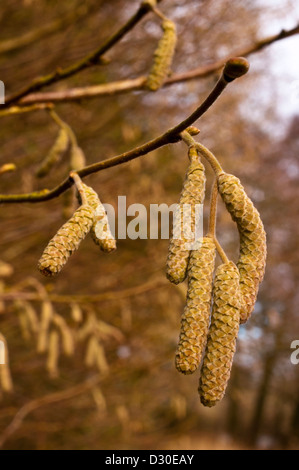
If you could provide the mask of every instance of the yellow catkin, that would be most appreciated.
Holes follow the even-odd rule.
[[[218,178],[218,188],[222,198],[232,218],[236,222],[240,236],[240,256],[237,264],[240,274],[240,287],[242,296],[241,323],[245,323],[249,318],[254,308],[258,292],[259,286],[263,279],[265,270],[267,249],[266,244],[266,234],[259,213],[246,193],[239,179],[233,175],[223,173]]]
[[[212,407],[223,398],[230,375],[239,327],[240,319],[240,307],[241,301],[239,283],[239,273],[237,268],[232,261],[219,266],[216,271],[213,292],[213,307],[210,328],[201,373],[199,388],[199,392],[201,401],[205,406]]]
[[[57,378],[59,374],[58,366],[59,354],[59,335],[57,331],[54,330],[50,332],[49,339],[49,344],[47,361],[46,366],[48,372],[50,377],[53,378]]]
[[[0,333],[0,343],[1,341],[0,347],[4,346],[4,350],[3,352],[4,358],[1,357],[0,365],[0,390],[1,388],[4,392],[11,393],[13,390],[13,384],[10,371],[9,362],[9,358],[8,347],[6,339],[3,334]],[[1,360],[4,359],[4,361]]]
[[[206,342],[208,331],[211,305],[212,287],[212,283],[216,251],[215,245],[211,237],[204,237],[200,248],[191,252],[188,270],[188,288],[186,305],[182,316],[179,343],[177,348],[175,360],[177,370],[185,374],[190,374],[196,371],[200,364]]]
[[[176,213],[174,227],[172,237],[170,241],[166,266],[166,276],[173,284],[178,284],[186,279],[188,262],[190,254],[190,244],[195,241],[194,237],[195,221],[195,217],[196,213],[195,209],[196,205],[202,204],[204,200],[206,178],[203,164],[200,161],[197,151],[192,147],[189,152],[190,163],[188,167],[182,191]]]
[[[50,241],[43,253],[38,265],[40,272],[46,276],[52,276],[58,274],[69,258],[74,251],[77,250],[81,242],[90,230],[94,222],[94,209],[88,205],[82,205],[76,210],[71,219],[70,219],[60,228],[56,234]]]
[[[145,85],[147,89],[151,91],[155,91],[159,89],[167,78],[170,71],[171,66],[175,50],[177,40],[176,31],[176,26],[172,21],[167,19],[168,20],[164,20],[162,24],[163,34],[159,42],[156,50],[154,54],[154,62],[149,74]]]
[[[85,357],[85,365],[88,367],[92,367],[96,364],[97,360],[98,346],[98,342],[97,338],[93,335],[92,335],[89,340],[87,345]]]
[[[70,159],[70,170],[74,171],[78,171],[83,168],[86,164],[86,160],[85,155],[82,149],[76,145],[71,146]]]
[[[38,334],[37,341],[37,352],[41,354],[46,352],[48,348],[48,342],[49,330],[53,317],[54,313],[52,303],[48,301],[43,301],[42,306],[41,313],[41,317]]]
[[[96,361],[96,365],[98,369],[101,374],[107,374],[109,371],[109,366],[106,357],[104,348],[101,343],[98,342],[97,348]]]
[[[13,273],[13,267],[11,265],[0,260],[0,278],[3,277],[8,277],[12,275]]]
[[[72,320],[76,323],[81,323],[83,320],[83,313],[81,308],[79,304],[75,303],[72,303],[71,306],[71,316]]]
[[[58,163],[67,150],[69,146],[69,138],[67,130],[65,128],[61,128],[56,139],[54,144],[45,158],[39,167],[36,172],[36,176],[40,178],[48,175],[51,170],[56,163]]]
[[[71,329],[68,326],[66,322],[63,317],[57,314],[54,314],[53,319],[53,323],[57,328],[61,334],[63,351],[66,356],[73,356],[74,352],[74,340]]]
[[[88,203],[95,211],[95,217],[94,222],[90,231],[90,234],[95,244],[99,246],[102,251],[109,253],[116,249],[116,241],[111,232],[107,215],[105,209],[100,200],[96,192],[90,187],[84,184],[83,185]]]
[[[100,387],[96,386],[92,389],[91,393],[96,405],[98,410],[102,413],[106,411],[107,407],[106,399],[101,390]]]

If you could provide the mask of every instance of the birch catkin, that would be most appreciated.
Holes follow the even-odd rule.
[[[88,203],[95,211],[95,217],[94,222],[90,231],[90,234],[95,244],[99,246],[101,250],[108,253],[116,249],[116,241],[113,236],[111,232],[107,215],[105,209],[100,200],[96,192],[90,187],[84,184],[83,183],[83,187],[87,198]]]
[[[40,272],[46,276],[52,276],[58,274],[66,263],[68,259],[75,250],[77,250],[81,242],[90,230],[94,222],[95,212],[93,208],[89,205],[82,205],[76,210],[71,219],[62,226],[50,241],[43,253],[38,265]]]
[[[209,237],[204,237],[200,248],[191,252],[188,270],[188,284],[187,301],[181,321],[181,326],[180,337],[175,360],[177,370],[185,374],[191,374],[197,369],[200,363],[204,349],[208,332],[211,305],[212,285],[214,266],[216,251],[214,241]]]
[[[199,390],[201,401],[205,406],[212,407],[223,398],[230,375],[240,320],[240,302],[239,273],[237,268],[232,261],[219,266],[216,271],[213,290],[213,307],[210,327],[205,354],[201,371]]]
[[[39,167],[36,172],[37,177],[41,178],[49,174],[50,171],[53,167],[62,157],[68,149],[69,145],[69,138],[67,130],[65,128],[61,128],[56,139],[54,144],[45,158]]]
[[[166,276],[172,283],[177,284],[185,280],[187,273],[188,260],[190,255],[191,243],[195,241],[194,235],[196,218],[196,205],[203,204],[205,192],[205,183],[206,181],[204,167],[200,161],[196,149],[192,148],[189,151],[190,163],[188,167],[178,207],[175,216],[173,234],[170,241],[167,261],[166,266]]]
[[[163,84],[169,74],[175,50],[177,38],[176,33],[176,26],[172,21],[167,19],[163,21],[162,26],[163,31],[163,35],[160,40],[158,44],[157,48],[154,54],[154,62],[146,82],[146,88],[152,91],[157,91]]]
[[[259,286],[264,276],[266,260],[266,234],[259,213],[246,193],[238,178],[233,175],[223,173],[218,178],[218,189],[225,204],[233,219],[237,224],[240,236],[240,255],[237,265],[240,272],[240,287],[242,296],[241,323],[246,322],[252,313],[255,304]]]

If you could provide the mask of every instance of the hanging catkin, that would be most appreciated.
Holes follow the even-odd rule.
[[[169,73],[173,58],[177,40],[176,33],[176,27],[174,23],[170,20],[167,19],[162,22],[163,35],[159,41],[157,48],[154,54],[154,61],[153,65],[149,74],[145,85],[147,89],[151,91],[155,91],[159,89],[163,84],[167,77]]]
[[[69,146],[69,138],[68,133],[66,129],[62,127],[59,132],[54,144],[45,158],[39,167],[36,172],[36,176],[41,178],[48,175],[53,166],[59,161],[67,150]]]
[[[216,271],[213,290],[213,307],[210,328],[201,373],[199,388],[199,392],[202,403],[206,406],[212,407],[223,398],[230,375],[239,327],[240,317],[240,300],[239,273],[237,268],[233,262],[228,262],[219,266]]]
[[[105,209],[100,200],[96,192],[90,187],[84,184],[83,186],[87,199],[88,204],[95,210],[95,217],[94,222],[90,231],[90,234],[95,244],[99,246],[101,250],[108,253],[114,251],[116,248],[116,241],[112,235],[109,225],[108,218]]]
[[[194,237],[196,212],[196,205],[202,204],[204,200],[206,179],[205,176],[204,167],[200,161],[198,154],[195,148],[191,147],[189,153],[190,163],[188,167],[179,203],[175,216],[173,234],[170,241],[167,261],[166,266],[166,275],[169,280],[175,284],[183,282],[186,277],[191,243],[195,241]]]
[[[52,302],[45,300],[42,302],[41,313],[41,319],[40,319],[38,335],[37,340],[37,352],[41,354],[46,352],[48,348],[49,330],[52,320],[54,314]]]
[[[47,362],[46,367],[51,378],[57,378],[59,374],[58,368],[59,352],[60,354],[59,345],[59,335],[57,331],[54,330],[50,332],[49,341],[49,345]]]
[[[76,210],[71,219],[62,226],[51,240],[45,249],[40,260],[39,259],[38,267],[42,274],[48,276],[52,276],[58,274],[66,263],[68,259],[75,250],[77,250],[81,242],[90,230],[94,221],[95,213],[94,209],[89,205],[82,205]]]
[[[240,287],[242,296],[241,323],[246,322],[250,316],[253,310],[258,292],[259,285],[263,279],[265,270],[266,258],[266,234],[259,213],[246,193],[238,178],[233,175],[223,173],[218,178],[218,189],[225,204],[233,219],[237,224],[240,236],[240,256],[237,264],[240,274]]]
[[[187,300],[183,315],[182,314],[180,337],[175,359],[177,370],[185,374],[191,374],[198,368],[201,360],[205,345],[208,332],[211,305],[212,285],[215,257],[216,251],[214,241],[209,237],[204,237],[200,248],[191,252],[188,269],[188,285]]]

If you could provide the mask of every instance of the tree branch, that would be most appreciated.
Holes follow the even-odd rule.
[[[113,82],[99,85],[83,87],[79,87],[66,90],[41,93],[33,93],[20,100],[20,104],[27,104],[49,102],[58,102],[75,101],[83,99],[91,99],[97,97],[115,95],[138,90],[143,91],[146,80],[145,75],[137,78]],[[239,50],[232,54],[211,64],[186,72],[179,74],[175,74],[166,80],[162,87],[170,86],[173,84],[206,77],[218,71],[231,56],[241,56],[246,57],[263,49],[276,41],[290,37],[299,33],[299,25],[294,28],[289,30],[283,30],[279,33],[273,36],[268,37],[245,49]]]
[[[208,96],[198,108],[182,122],[167,131],[158,137],[134,149],[119,155],[94,164],[81,169],[77,173],[81,178],[103,170],[132,160],[170,143],[177,142],[180,138],[179,134],[192,124],[208,110],[224,90],[231,79],[222,73],[218,81]],[[57,197],[73,185],[73,179],[69,177],[51,191],[47,189],[31,193],[18,195],[0,195],[0,203],[37,202],[46,201]],[[249,66],[243,71],[245,59],[240,58],[242,74],[246,73]],[[233,62],[234,58],[226,63],[226,66]]]
[[[61,391],[52,393],[40,398],[38,398],[27,403],[18,411],[10,423],[3,432],[0,437],[0,448],[2,448],[4,444],[11,435],[17,431],[17,430],[22,424],[24,420],[30,413],[39,408],[43,406],[59,402],[64,400],[68,400],[84,393],[90,390],[94,387],[100,382],[101,378],[99,375],[95,375],[84,382],[80,384]]]
[[[150,3],[144,0],[134,15],[115,33],[108,39],[97,49],[79,61],[72,65],[63,69],[58,68],[55,71],[48,75],[34,79],[31,83],[15,93],[14,93],[6,98],[6,102],[2,107],[7,107],[13,103],[15,103],[25,96],[42,88],[72,76],[85,69],[102,61],[102,56],[118,42],[151,10]],[[161,2],[163,0],[157,0],[157,2]]]
[[[86,295],[63,295],[47,294],[47,300],[48,300],[54,303],[65,303],[69,304],[74,302],[79,304],[90,303],[96,303],[104,301],[118,300],[132,297],[164,286],[169,285],[169,281],[163,278],[149,281],[140,285],[117,291],[114,290],[93,295],[90,294]],[[0,295],[1,300],[10,301],[18,299],[30,301],[42,301],[45,299],[44,295],[38,293],[24,292],[6,292]]]

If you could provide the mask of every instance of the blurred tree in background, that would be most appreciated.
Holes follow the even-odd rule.
[[[248,324],[241,327],[231,379],[225,398],[215,409],[206,409],[200,404],[197,393],[197,376],[181,376],[174,368],[174,355],[185,298],[185,286],[174,287],[163,280],[168,240],[118,240],[118,250],[110,255],[101,254],[88,238],[56,279],[44,279],[36,269],[37,261],[48,241],[64,221],[63,210],[71,190],[50,201],[37,203],[1,204],[0,260],[0,291],[12,294],[10,300],[0,303],[0,330],[7,342],[14,393],[0,392],[0,440],[6,449],[122,449],[299,448],[299,367],[290,363],[291,342],[299,337],[297,282],[299,278],[297,206],[298,184],[299,116],[290,114],[281,120],[278,80],[272,51],[279,44],[281,53],[292,57],[291,45],[299,38],[294,36],[252,55],[250,73],[230,86],[198,123],[201,141],[218,156],[226,171],[239,177],[261,213],[268,236],[267,269],[254,314]],[[70,66],[94,50],[133,15],[140,3],[136,1],[80,1],[12,0],[0,6],[0,79],[5,83],[7,96],[19,91],[34,78]],[[55,108],[60,117],[72,127],[89,164],[117,155],[144,143],[177,124],[194,110],[210,91],[219,75],[217,71],[205,76],[167,85],[155,93],[140,90],[55,103]],[[265,0],[231,2],[227,0],[177,1],[165,0],[158,6],[177,25],[178,43],[172,68],[174,76],[234,55],[268,36],[270,23],[277,34],[296,13],[296,1],[284,1],[279,6]],[[127,206],[136,202],[145,204],[177,203],[187,162],[185,144],[179,143],[161,148],[131,162],[89,176],[83,181],[95,189],[103,202],[117,207],[117,196],[126,195]],[[57,127],[45,110],[2,116],[0,106],[0,166],[8,162],[16,165],[17,171],[1,175],[1,194],[25,193],[55,186],[68,174],[68,161],[64,161],[44,180],[36,179],[35,172],[55,139]],[[161,31],[156,15],[148,13],[124,38],[105,54],[108,63],[94,65],[40,92],[65,92],[70,89],[147,76]],[[49,302],[56,314],[51,333],[59,332],[62,343],[58,370],[54,369],[47,354],[38,352],[36,323]],[[218,237],[232,259],[237,260],[238,236],[229,216],[219,202]],[[31,326],[24,321],[24,297],[31,309]],[[87,354],[93,343],[97,345],[98,359],[95,363]],[[283,73],[283,61],[278,58],[278,69]],[[290,88],[294,102],[299,98]],[[208,171],[208,186],[212,175]]]

